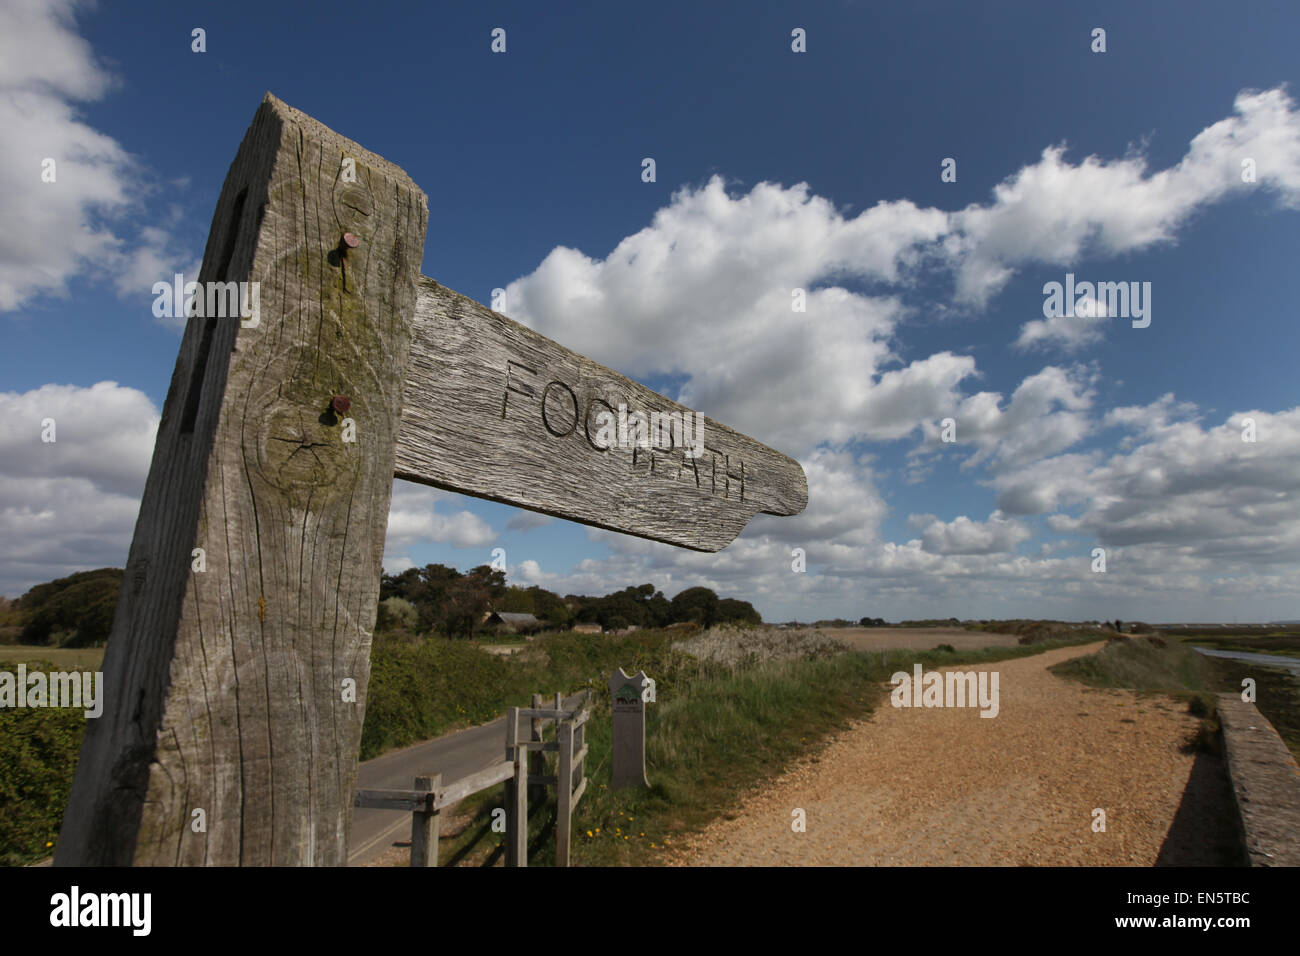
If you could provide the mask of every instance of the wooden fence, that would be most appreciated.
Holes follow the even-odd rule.
[[[444,787],[440,774],[418,776],[411,790],[356,790],[353,807],[410,811],[412,815],[411,867],[437,866],[440,829],[440,810],[499,783],[505,783],[506,839],[506,866],[527,866],[528,805],[545,799],[545,786],[556,787],[556,866],[569,866],[573,811],[586,789],[585,760],[588,750],[583,738],[589,716],[590,690],[574,708],[565,709],[562,694],[556,692],[553,707],[543,708],[541,695],[534,694],[531,708],[509,708],[506,717],[505,760]],[[545,775],[545,752],[557,753],[556,774]],[[544,723],[556,723],[556,740],[544,743]],[[520,740],[519,721],[524,718],[531,720],[528,739]]]

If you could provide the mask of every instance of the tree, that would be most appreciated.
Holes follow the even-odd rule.
[[[671,602],[673,622],[694,621],[707,629],[717,622],[718,614],[718,598],[715,592],[705,587],[695,587],[686,589],[675,596]]]
[[[104,644],[110,635],[123,573],[122,569],[106,568],[93,571],[81,572],[34,587],[14,602],[13,608],[25,619],[19,637],[20,643],[44,645],[62,639],[63,646],[82,647]]]
[[[408,600],[412,598],[414,590],[420,585],[422,578],[422,569],[412,567],[396,575],[381,574],[381,583],[380,600],[396,597]]]
[[[536,614],[535,589],[528,589],[518,586],[509,586],[500,600],[492,609],[501,612]]]
[[[659,628],[665,627],[673,622],[672,609],[671,604],[661,591],[656,591],[647,603],[648,626]]]
[[[398,597],[410,602],[416,608],[418,629],[423,632],[436,631],[446,633],[449,613],[453,611],[452,591],[461,587],[462,576],[458,570],[441,564],[429,564],[422,568],[409,569],[396,576],[383,575],[381,579],[381,601],[393,597]]]
[[[505,572],[481,564],[449,584],[444,595],[444,608],[441,618],[441,631],[450,637],[471,637],[488,611],[503,598],[506,591]]]
[[[718,600],[717,609],[717,623],[729,623],[747,625],[757,625],[762,623],[761,616],[748,601],[726,598]]]

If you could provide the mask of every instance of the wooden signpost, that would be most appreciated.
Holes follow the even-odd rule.
[[[344,865],[393,476],[397,476],[706,552],[724,548],[756,513],[796,514],[807,504],[806,480],[797,462],[706,418],[700,456],[690,456],[671,438],[640,446],[594,442],[600,411],[685,412],[667,399],[419,275],[428,215],[426,196],[402,170],[268,94],[241,144],[218,201],[198,283],[258,283],[257,321],[208,315],[189,319],[167,396],[104,663],[107,691],[103,715],[88,726],[55,857],[56,865]]]

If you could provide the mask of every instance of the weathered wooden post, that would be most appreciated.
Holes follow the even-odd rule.
[[[570,861],[570,849],[572,822],[572,788],[574,745],[574,728],[572,720],[557,720],[557,744],[558,742],[556,785],[557,806],[556,829],[556,866],[567,867]]]
[[[507,825],[506,854],[506,866],[527,867],[528,814],[528,748],[521,746],[518,737],[519,708],[509,708],[507,715],[507,729],[506,760],[512,762],[515,774],[505,784]]]
[[[648,789],[645,767],[645,702],[643,693],[649,681],[643,670],[630,677],[621,666],[609,679],[612,715],[611,766],[611,789],[639,787]]]
[[[393,476],[701,551],[720,551],[760,512],[793,516],[807,503],[807,483],[800,464],[418,274],[428,216],[426,197],[400,169],[267,94],[236,156],[219,199],[199,278],[201,314],[190,318],[168,392],[105,659],[105,713],[88,728],[55,856],[58,865],[344,865]],[[509,804],[514,858],[525,865],[528,748],[514,746],[515,782]],[[255,306],[247,322],[213,313],[213,300],[248,288]],[[677,424],[676,430],[627,440],[626,422],[641,416]],[[600,414],[621,414],[617,443],[602,435]]]
[[[539,778],[545,775],[545,755],[539,748],[529,752],[529,776]],[[545,800],[545,785],[541,783],[530,784],[528,799],[530,804],[541,805]],[[530,719],[530,742],[541,743],[543,739],[543,720],[535,716]],[[533,693],[531,703],[532,709],[537,710],[542,708],[542,694]]]
[[[585,761],[575,756],[583,752],[585,745],[585,731],[586,721],[576,724],[574,739],[575,763],[571,786],[576,789],[585,775]],[[584,691],[582,701],[578,706],[576,712],[580,714],[587,712],[590,705],[591,692],[589,687]]]
[[[220,195],[199,277],[200,298],[208,283],[256,282],[257,324],[209,314],[189,319],[170,385],[103,666],[107,690],[104,714],[88,727],[55,855],[56,864],[344,865],[402,403],[427,217],[426,197],[402,170],[267,94],[240,147]]]
[[[585,767],[586,747],[582,742],[583,730],[588,716],[585,699],[573,712],[557,720],[557,771],[556,866],[569,867],[572,841],[572,817],[574,809],[586,789]],[[561,713],[561,695],[557,695],[557,713]]]
[[[415,791],[428,791],[430,796],[424,809],[416,809],[412,814],[411,867],[437,867],[439,858],[440,820],[440,812],[436,805],[437,792],[442,786],[442,775],[440,774],[418,776],[415,780]]]

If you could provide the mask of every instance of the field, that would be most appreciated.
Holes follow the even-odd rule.
[[[926,651],[947,643],[958,651],[982,650],[987,648],[1017,645],[1017,636],[1009,634],[969,630],[957,627],[897,628],[878,628],[853,627],[849,628],[824,628],[823,632],[850,645],[853,649],[863,651],[899,650]]]
[[[4,669],[10,664],[22,662],[43,661],[54,665],[56,669],[96,671],[100,669],[105,651],[105,647],[73,648],[60,648],[25,645],[0,645],[0,669]]]

